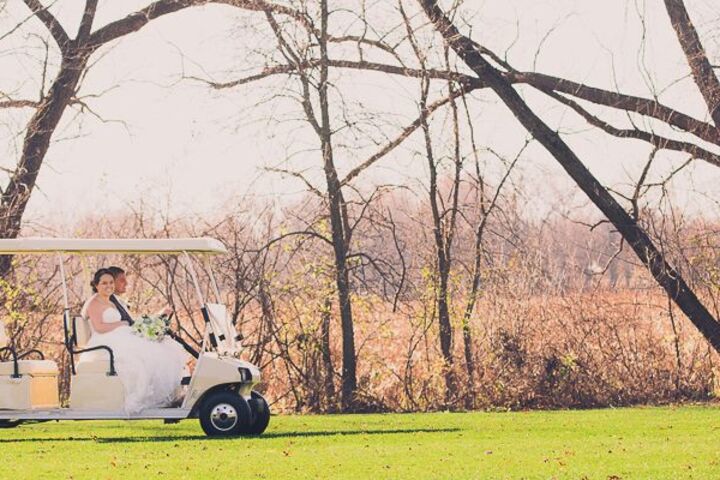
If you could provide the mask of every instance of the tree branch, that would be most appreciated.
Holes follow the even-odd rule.
[[[41,102],[29,100],[20,100],[8,99],[0,101],[0,109],[17,108],[37,108]]]
[[[696,30],[682,0],[664,0],[667,12],[692,72],[695,82],[707,105],[711,116],[716,126],[720,128],[720,82],[714,72],[706,54]]]
[[[261,252],[269,248],[273,245],[289,237],[296,236],[307,236],[318,239],[332,246],[333,245],[332,241],[328,238],[314,231],[310,230],[306,230],[302,231],[295,231],[282,234],[272,239],[261,247],[257,249],[253,250],[247,250],[247,252],[258,253],[256,252]]]
[[[712,125],[673,109],[656,101],[610,91],[539,73],[510,71],[503,74],[510,83],[525,83],[544,91],[551,90],[563,93],[600,105],[633,112],[656,119],[694,135],[703,140],[720,146],[720,130]],[[366,61],[332,60],[328,61],[330,67],[374,71],[422,79],[422,70]],[[296,65],[276,65],[267,67],[260,73],[229,82],[214,82],[199,78],[191,77],[206,83],[215,89],[230,88],[266,78],[273,75],[291,73],[297,70]],[[425,72],[429,78],[440,80],[456,80],[466,89],[482,86],[476,77],[446,70],[429,69]],[[311,59],[301,64],[301,68],[312,68],[319,65],[320,59]]]
[[[41,4],[39,0],[23,0],[27,6],[47,28],[55,40],[62,53],[66,53],[69,47],[70,40],[67,34],[56,18]]]
[[[149,21],[164,15],[184,9],[191,6],[199,6],[211,3],[232,6],[248,10],[270,12],[289,16],[297,20],[307,27],[309,22],[306,16],[299,11],[282,5],[278,5],[264,0],[158,0],[145,8],[107,25],[90,35],[88,42],[90,47],[97,47],[144,27]]]
[[[302,173],[285,169],[278,168],[274,167],[266,167],[265,170],[269,172],[278,173],[291,176],[300,180],[304,183],[310,192],[321,198],[324,198],[324,194],[316,187],[310,183],[310,182]]]
[[[119,20],[113,22],[99,29],[90,35],[85,45],[91,48],[96,48],[111,41],[142,28],[151,20],[167,14],[175,12],[191,6],[206,4],[210,0],[158,0],[146,7]]]
[[[656,101],[610,91],[539,73],[510,71],[504,74],[505,78],[513,83],[526,83],[544,91],[549,90],[568,94],[593,103],[610,107],[634,112],[643,115],[651,117],[683,130],[709,142],[720,145],[720,131],[712,125],[701,121],[664,105]]]
[[[375,163],[393,150],[422,125],[423,120],[427,118],[440,107],[450,102],[451,100],[460,96],[468,91],[458,90],[448,96],[435,102],[422,111],[418,118],[405,128],[401,132],[397,137],[387,144],[384,147],[361,164],[350,171],[341,182],[343,186],[359,175],[363,171]],[[479,84],[474,88],[480,88]]]
[[[269,12],[290,17],[302,24],[305,28],[313,32],[317,32],[308,16],[301,11],[287,6],[273,3],[263,0],[201,0],[202,3],[209,3],[224,4],[237,7],[248,10],[262,12]]]
[[[310,59],[295,65],[275,65],[266,67],[262,72],[229,82],[215,82],[196,77],[187,77],[192,79],[202,81],[216,90],[230,88],[266,78],[273,75],[286,74],[319,66],[321,59]],[[415,78],[422,78],[423,73],[421,70],[380,63],[363,61],[337,60],[328,59],[328,66],[336,68],[342,68],[380,72]],[[452,80],[456,81],[467,88],[471,87],[475,88],[480,82],[474,77],[450,71],[430,69],[426,71],[427,76],[433,79]]]
[[[85,8],[81,22],[78,31],[77,38],[79,42],[83,42],[87,38],[90,33],[95,16],[98,0],[87,0]]]
[[[715,166],[720,166],[720,156],[702,148],[697,145],[692,143],[674,140],[647,131],[636,129],[619,129],[591,114],[577,103],[554,92],[550,91],[543,92],[572,109],[586,120],[590,124],[601,129],[611,135],[621,138],[631,138],[641,140],[651,144],[656,148],[683,152],[688,153],[695,158],[702,159]]]
[[[336,36],[328,35],[328,42],[334,43],[353,42],[360,44],[363,44],[377,48],[386,52],[398,58],[397,52],[390,46],[381,41],[369,39],[361,36],[352,35]]]
[[[278,48],[287,61],[292,63],[299,74],[303,90],[301,103],[309,123],[317,134],[321,136],[321,129],[313,108],[310,91],[310,81],[305,73],[305,69],[302,66],[303,62],[299,56],[289,44],[283,35],[282,27],[278,23],[271,12],[266,11],[265,16],[278,42]]]

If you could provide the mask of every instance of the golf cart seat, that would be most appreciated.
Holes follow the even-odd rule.
[[[101,374],[108,375],[108,360],[84,360],[76,363],[76,375],[85,374]]]
[[[84,373],[89,374],[101,373],[113,376],[110,365],[110,356],[106,350],[100,349],[91,357],[86,356],[75,364],[75,368],[76,374]],[[73,320],[74,341],[75,353],[79,350],[85,350],[92,334],[92,330],[88,319],[81,316],[76,316]]]
[[[114,357],[108,347],[101,347],[86,348],[92,332],[89,319],[75,315],[72,319],[72,334],[67,346],[71,355],[92,351],[94,355],[89,358],[83,358],[78,362],[73,364],[73,374],[71,378],[71,388],[69,404],[72,409],[106,410],[115,411],[122,410],[124,403],[124,393],[123,386],[115,371],[114,362]]]
[[[45,360],[41,352],[32,350],[19,355],[13,348],[7,345],[8,341],[5,331],[4,322],[0,319],[0,351],[9,351],[12,357],[12,361],[0,362],[0,409],[16,409],[55,408],[59,407],[58,384],[57,378],[59,373],[57,365],[54,361]],[[41,360],[28,360],[23,358],[33,353],[39,354]]]

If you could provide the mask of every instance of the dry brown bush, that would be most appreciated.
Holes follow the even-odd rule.
[[[713,399],[718,391],[717,370],[718,356],[682,315],[668,309],[668,300],[651,282],[648,276],[624,253],[614,257],[613,233],[598,228],[593,232],[565,220],[551,224],[508,222],[523,235],[496,235],[488,240],[481,296],[471,320],[477,366],[475,385],[468,385],[460,342],[455,342],[457,390],[450,408],[581,408]],[[215,264],[230,309],[244,338],[246,357],[263,368],[264,381],[261,387],[278,411],[321,412],[338,411],[340,342],[337,307],[334,303],[331,251],[301,236],[260,249],[290,223],[273,214],[228,214],[213,222],[196,219],[171,221],[161,215],[135,213],[127,216],[81,221],[75,235],[91,237],[139,237],[211,235],[224,241],[232,253]],[[433,297],[433,266],[428,259],[428,240],[412,222],[397,221],[408,275],[396,302],[383,280],[366,265],[356,263],[353,303],[356,320],[359,394],[367,411],[422,411],[447,408]],[[68,359],[63,348],[58,273],[51,258],[17,257],[12,278],[4,286],[6,322],[20,349],[39,347],[68,370]],[[131,299],[137,311],[149,311],[164,301],[174,304],[189,338],[198,336],[200,320],[183,266],[152,257],[106,258],[88,259],[85,269],[120,262],[129,270],[133,284]],[[711,226],[699,223],[684,234],[677,250],[688,253],[686,267],[695,269],[694,281],[711,301],[716,288],[717,255]],[[456,329],[460,328],[468,274],[461,260],[453,273],[451,295]],[[392,262],[383,233],[374,229],[363,243],[369,254]],[[80,262],[76,258],[67,262],[72,276],[71,301],[78,310],[84,295]],[[330,352],[324,351],[322,335],[329,335]],[[460,243],[458,258],[468,255]],[[67,396],[67,381],[62,382],[63,397]],[[508,226],[494,225],[498,233]]]

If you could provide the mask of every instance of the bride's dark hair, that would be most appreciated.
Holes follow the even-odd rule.
[[[93,292],[97,294],[97,286],[100,280],[103,275],[109,275],[114,277],[111,271],[107,268],[100,268],[94,273],[93,278],[90,283]]]

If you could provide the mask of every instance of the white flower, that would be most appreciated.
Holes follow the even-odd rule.
[[[142,317],[132,325],[132,331],[136,334],[151,340],[159,341],[162,340],[169,330],[169,322],[167,316],[163,315],[158,316],[142,315]]]

